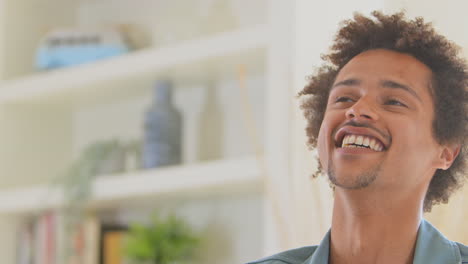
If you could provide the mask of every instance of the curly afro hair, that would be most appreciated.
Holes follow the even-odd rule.
[[[321,56],[325,63],[310,77],[309,82],[297,96],[306,96],[300,105],[307,121],[306,133],[308,137],[308,145],[312,148],[316,148],[319,130],[325,113],[330,89],[339,71],[354,57],[362,52],[374,49],[385,49],[408,54],[422,62],[432,70],[432,95],[435,108],[433,127],[433,135],[440,144],[451,144],[455,143],[461,145],[460,153],[448,170],[437,170],[430,183],[424,202],[424,212],[430,212],[434,204],[447,203],[450,196],[454,191],[461,187],[466,179],[466,172],[467,137],[466,130],[468,121],[467,117],[468,77],[466,61],[459,54],[459,47],[434,31],[431,24],[419,17],[409,21],[403,12],[387,15],[374,11],[371,17],[366,17],[360,14],[354,14],[354,19],[344,21],[336,37],[329,53]],[[319,166],[319,172],[314,177],[321,172]]]

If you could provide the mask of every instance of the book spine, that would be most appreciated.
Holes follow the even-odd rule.
[[[89,264],[99,264],[99,247],[100,229],[100,225],[99,220],[95,215],[91,215],[86,218],[84,225],[84,235],[85,239],[84,246],[84,263]]]
[[[55,228],[56,230],[55,221],[55,213],[49,212],[43,216],[44,220],[45,234],[45,239],[44,237],[45,242],[44,263],[49,264],[55,264]]]
[[[17,251],[16,264],[33,264],[33,258],[34,236],[33,231],[34,233],[34,227],[32,221],[26,221],[21,227],[18,234]]]

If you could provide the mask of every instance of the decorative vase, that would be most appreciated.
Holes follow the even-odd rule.
[[[177,164],[181,162],[181,142],[182,138],[181,134],[182,122],[181,113],[172,105],[172,84],[168,81],[158,81],[154,88],[152,105],[146,113],[144,119],[144,132],[142,156],[142,167],[145,169]]]
[[[214,82],[210,82],[205,89],[205,101],[204,106],[200,114],[198,145],[198,160],[203,161],[220,159],[223,155],[223,126],[222,107],[219,105],[217,93],[217,88]]]

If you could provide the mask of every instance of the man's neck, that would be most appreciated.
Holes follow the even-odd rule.
[[[413,263],[414,250],[417,237],[417,233],[421,219],[421,205],[418,199],[410,199],[403,202],[396,202],[387,196],[379,195],[372,196],[355,190],[351,191],[336,190],[334,204],[330,248],[330,264],[361,263],[359,264],[374,263],[384,264],[389,263]],[[376,199],[386,199],[380,201]]]

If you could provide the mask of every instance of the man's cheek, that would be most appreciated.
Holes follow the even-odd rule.
[[[322,168],[326,170],[328,165],[327,166],[328,160],[328,152],[329,154],[327,139],[326,135],[322,129],[321,129],[318,136],[317,150],[318,152],[320,162],[322,166]]]

